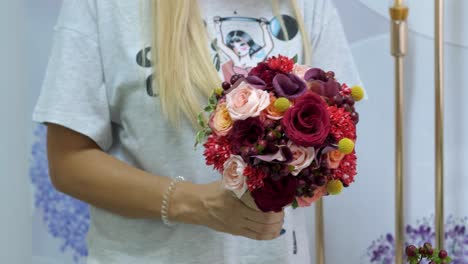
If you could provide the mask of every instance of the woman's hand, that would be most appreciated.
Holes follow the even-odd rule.
[[[257,240],[271,240],[279,237],[284,221],[284,212],[277,213],[271,212],[266,213],[255,210],[248,207],[230,192],[222,187],[221,182],[214,182],[214,183],[203,185],[196,185],[185,183],[181,184],[180,188],[177,187],[173,197],[174,201],[171,206],[169,213],[173,220],[206,226],[217,231],[245,237]]]

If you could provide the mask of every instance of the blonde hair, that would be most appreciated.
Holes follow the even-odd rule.
[[[220,86],[221,80],[211,60],[207,42],[208,34],[199,9],[198,0],[152,0],[153,38],[152,58],[155,75],[153,82],[153,87],[158,87],[163,114],[175,125],[179,125],[182,114],[196,127],[197,115],[202,111],[201,98],[210,94],[212,90]],[[310,62],[310,49],[309,38],[305,29],[303,18],[296,0],[290,0],[301,34],[303,43],[303,60],[306,65]],[[275,16],[279,17],[284,32],[286,32],[284,22],[279,14],[279,5],[278,0],[272,0],[272,5]]]

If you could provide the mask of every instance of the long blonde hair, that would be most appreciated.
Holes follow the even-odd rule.
[[[203,21],[199,7],[198,0],[152,0],[153,38],[152,58],[155,75],[153,82],[153,87],[158,87],[163,114],[175,125],[179,125],[182,114],[196,126],[196,116],[202,111],[201,98],[210,94],[214,88],[219,87],[222,82],[211,60],[207,42],[208,34]],[[309,38],[305,29],[303,18],[296,0],[289,0],[301,32],[303,44],[303,61],[308,65],[310,58],[310,49]],[[275,15],[280,18],[283,29],[285,28],[279,12],[278,0],[272,0],[272,5]]]

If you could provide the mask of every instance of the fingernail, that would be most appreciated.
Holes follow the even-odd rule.
[[[287,230],[283,229],[280,231],[280,235],[282,235],[286,233],[286,231]]]

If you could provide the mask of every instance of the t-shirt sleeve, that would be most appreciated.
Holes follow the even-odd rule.
[[[112,144],[112,138],[110,114],[100,51],[95,9],[89,0],[64,0],[62,6],[57,24],[55,28],[53,45],[40,96],[33,112],[33,121],[43,123],[54,123],[68,128],[87,136],[96,142],[103,150],[107,150]]]
[[[321,68],[327,71],[334,71],[339,82],[345,83],[349,86],[362,85],[360,77],[356,68],[352,54],[342,26],[341,20],[335,7],[331,0],[325,0],[321,1],[316,1],[315,12],[312,19],[312,32],[311,36],[312,48],[312,57],[311,61],[313,66]]]

